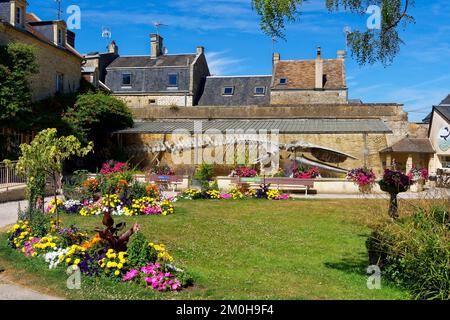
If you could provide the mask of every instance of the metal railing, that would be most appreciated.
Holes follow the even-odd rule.
[[[26,178],[18,175],[16,171],[16,166],[17,162],[12,162],[11,166],[7,166],[2,163],[0,163],[0,190],[2,190],[6,189],[6,191],[13,187],[22,185],[26,183]]]

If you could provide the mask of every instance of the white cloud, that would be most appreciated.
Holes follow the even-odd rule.
[[[244,60],[238,59],[233,58],[226,55],[226,52],[222,51],[223,52],[206,52],[206,56],[211,75],[227,75],[234,74],[240,70],[242,70],[242,64]]]

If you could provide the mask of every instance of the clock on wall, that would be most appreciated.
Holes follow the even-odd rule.
[[[438,144],[440,149],[444,152],[448,151],[450,148],[450,130],[448,126],[446,127],[441,128],[438,134]]]

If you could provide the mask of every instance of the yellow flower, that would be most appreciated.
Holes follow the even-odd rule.
[[[80,259],[76,259],[74,262],[74,266],[75,264],[76,266],[82,261]]]
[[[120,269],[124,268],[123,267],[123,265],[124,264],[121,263],[117,264],[117,268]]]
[[[118,270],[117,269],[114,273],[115,276],[119,276],[120,275],[120,271]]]

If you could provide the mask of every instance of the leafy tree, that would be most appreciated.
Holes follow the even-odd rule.
[[[0,46],[0,125],[8,124],[9,126],[17,123],[21,116],[31,111],[31,91],[28,80],[29,76],[38,72],[38,66],[35,61],[35,49],[29,45],[18,43],[10,43],[5,46]]]
[[[57,220],[59,220],[57,204],[57,193],[58,177],[62,176],[63,162],[73,156],[83,157],[93,150],[93,144],[91,141],[86,147],[82,147],[81,143],[75,136],[58,137],[57,130],[53,128],[44,130],[39,133],[30,144],[24,144],[20,145],[21,155],[17,164],[17,169],[19,173],[27,177],[27,186],[30,201],[29,205],[30,213],[34,209],[36,201],[32,197],[32,193],[38,193],[42,194],[45,190],[45,182],[46,178],[52,179],[54,186],[54,201],[56,206]]]
[[[403,42],[398,33],[400,26],[406,27],[407,24],[415,21],[411,15],[408,15],[408,11],[414,4],[414,0],[324,0],[326,7],[330,12],[342,10],[361,15],[365,15],[367,8],[371,5],[378,5],[381,9],[381,29],[377,30],[357,31],[350,32],[348,36],[348,42],[352,52],[352,56],[357,60],[360,65],[380,62],[385,66],[391,63],[400,50],[400,46]],[[302,12],[302,4],[308,0],[251,0],[252,6],[261,18],[260,24],[264,33],[274,38],[285,38],[285,23],[298,20]]]

